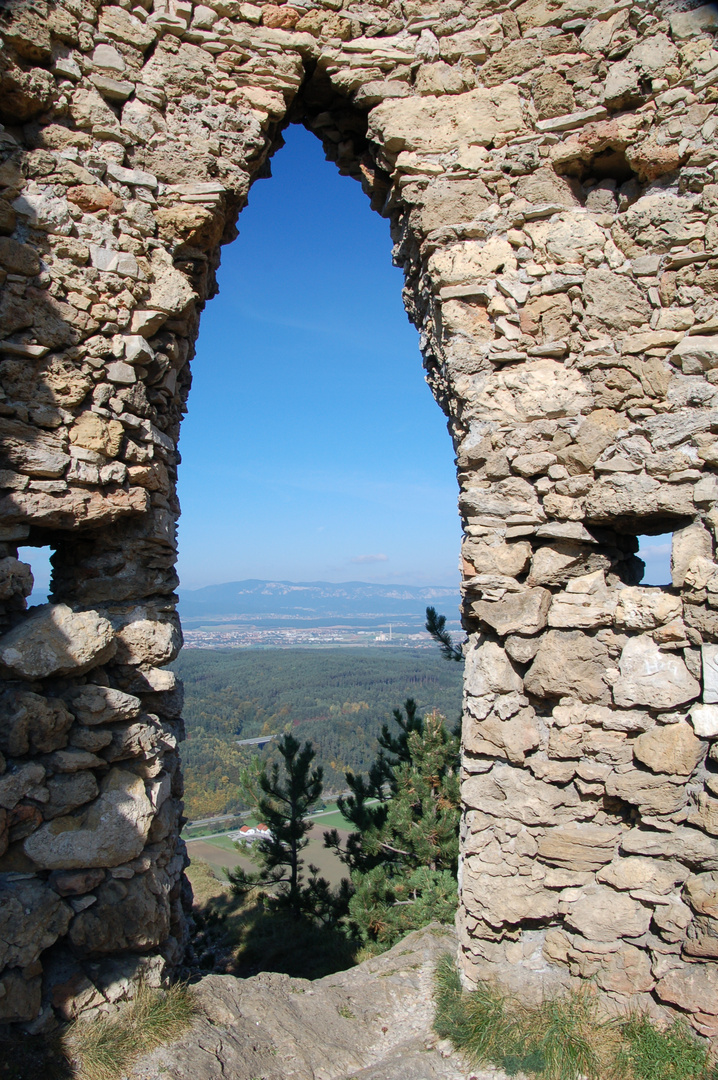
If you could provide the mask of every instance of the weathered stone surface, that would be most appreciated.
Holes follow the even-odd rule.
[[[670,779],[664,776],[633,770],[625,773],[613,773],[607,778],[605,787],[607,795],[617,797],[638,807],[643,814],[670,814],[681,808],[686,803],[686,791],[676,776]]]
[[[14,757],[32,753],[46,753],[63,747],[67,741],[67,733],[72,723],[72,716],[58,698],[46,698],[34,693],[13,689],[0,694],[0,751]]]
[[[551,604],[551,593],[545,588],[528,588],[509,594],[502,600],[495,603],[477,602],[472,605],[472,610],[479,620],[492,628],[501,636],[520,631],[530,635],[538,632],[545,627],[549,608]]]
[[[95,611],[75,612],[65,604],[47,604],[35,609],[17,628],[0,638],[0,666],[10,675],[17,675],[35,679],[69,673],[80,674],[106,661],[116,651],[112,625]]]
[[[20,880],[0,880],[0,966],[26,968],[34,963],[42,951],[51,945],[67,930],[72,913],[70,908],[62,901],[58,895],[41,882],[30,879]]]
[[[151,870],[128,881],[117,879],[109,880],[96,891],[97,903],[77,915],[70,930],[70,939],[74,948],[82,955],[98,955],[125,950],[144,952],[161,943],[168,936],[170,916],[169,894],[171,882],[163,871]]]
[[[135,719],[141,713],[141,703],[138,697],[109,687],[89,685],[72,688],[66,695],[68,706],[79,721],[88,726]]]
[[[656,993],[661,1001],[669,1002],[688,1012],[701,1013],[718,1014],[718,964],[690,965],[685,964],[677,967],[667,973],[657,984]]]
[[[652,859],[639,856],[629,856],[614,861],[601,869],[597,875],[599,881],[620,890],[639,890],[660,895],[665,895],[673,891],[674,887],[683,883],[688,876],[688,869],[677,861]]]
[[[634,757],[654,772],[690,776],[704,755],[705,745],[695,736],[691,725],[686,722],[680,722],[675,724],[658,725],[638,736],[634,743]]]
[[[635,938],[646,932],[651,920],[651,910],[624,893],[600,884],[592,884],[581,889],[576,899],[570,902],[566,920],[568,925],[590,940],[600,942],[608,942],[622,937]]]
[[[718,842],[696,829],[685,827],[677,827],[668,832],[657,832],[649,829],[633,828],[622,837],[621,850],[626,854],[644,855],[659,858],[675,858],[685,862],[689,865],[708,870],[718,869]]]
[[[60,817],[42,826],[25,841],[24,850],[30,859],[44,869],[73,869],[79,867],[117,866],[139,855],[144,846],[153,815],[152,807],[146,795],[143,780],[125,768],[114,767],[101,783],[99,798],[78,816]]]
[[[684,662],[677,656],[662,651],[650,636],[640,636],[629,640],[622,652],[619,664],[620,676],[613,686],[613,696],[617,705],[628,708],[637,705],[645,705],[657,709],[670,709],[687,703],[699,696],[701,691],[700,685],[689,672]]]
[[[650,630],[680,617],[682,613],[682,605],[680,599],[660,590],[637,587],[628,587],[619,590],[615,616],[616,626],[632,630]]]
[[[604,646],[597,640],[586,636],[577,631],[569,632],[551,630],[543,637],[534,661],[525,678],[526,691],[538,697],[557,697],[573,695],[584,701],[606,703],[609,699],[608,688],[602,676],[608,665],[608,656]]]
[[[596,870],[612,860],[620,832],[615,827],[584,825],[558,827],[547,831],[538,844],[538,857],[550,865],[579,871],[588,870]]]
[[[467,692],[476,697],[512,692],[522,688],[522,682],[503,649],[494,642],[476,640],[466,654],[465,667],[465,676]]]
[[[511,84],[490,89],[481,88],[464,94],[435,99],[413,98],[385,102],[370,112],[370,136],[379,140],[390,154],[406,150],[416,151],[443,152],[458,145],[488,145],[497,138],[503,141],[525,129],[517,88]]]

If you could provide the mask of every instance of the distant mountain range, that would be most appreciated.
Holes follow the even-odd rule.
[[[246,622],[250,616],[264,623],[266,618],[315,623],[318,619],[360,621],[368,619],[372,622],[381,617],[423,622],[427,605],[435,606],[452,621],[456,618],[460,599],[458,589],[446,586],[430,586],[380,585],[357,581],[340,583],[249,580],[208,586],[194,590],[180,590],[180,613],[185,623],[195,623],[203,619],[226,621],[229,617],[236,616]]]

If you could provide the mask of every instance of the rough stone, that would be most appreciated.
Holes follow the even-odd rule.
[[[701,740],[695,737],[691,725],[686,722],[680,722],[675,724],[657,726],[638,736],[634,743],[634,757],[654,772],[690,776],[704,755],[705,747]]]
[[[638,705],[645,705],[657,709],[670,709],[687,703],[699,696],[701,691],[700,685],[689,672],[685,664],[679,657],[661,651],[653,639],[647,635],[629,639],[622,652],[619,664],[620,676],[613,686],[613,697],[618,706],[628,708]]]
[[[44,825],[25,840],[24,849],[29,858],[39,867],[50,870],[117,866],[139,855],[143,849],[153,814],[152,806],[147,797],[143,780],[124,768],[114,767],[100,784],[100,796],[78,816],[59,817]]]
[[[47,604],[35,609],[23,622],[0,639],[0,666],[9,674],[33,679],[72,673],[78,675],[104,662],[112,656],[116,648],[111,623],[94,611],[75,612],[65,604]]]
[[[600,884],[592,884],[581,889],[575,900],[569,901],[566,923],[591,941],[608,942],[622,937],[637,938],[647,931],[651,920],[651,910],[624,893]]]
[[[608,656],[605,648],[598,640],[589,638],[577,631],[550,630],[542,639],[534,661],[525,678],[525,688],[532,694],[541,698],[549,698],[575,695],[583,701],[608,703],[608,688],[602,676],[608,665]]]

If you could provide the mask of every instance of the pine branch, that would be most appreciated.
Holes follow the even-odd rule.
[[[446,616],[438,614],[435,608],[430,606],[426,608],[426,620],[425,627],[427,631],[439,645],[442,654],[446,659],[460,662],[464,660],[463,652],[460,646],[455,646],[450,634],[446,629]]]

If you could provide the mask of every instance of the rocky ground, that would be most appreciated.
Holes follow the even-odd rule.
[[[202,979],[195,989],[202,1013],[182,1039],[143,1058],[132,1073],[131,1080],[217,1080],[230,1077],[234,1080],[416,1080],[486,1080],[503,1074],[474,1072],[433,1033],[432,973],[439,955],[457,946],[451,929],[433,925],[409,935],[388,952],[343,972],[312,982],[267,972],[246,980],[214,975]]]

